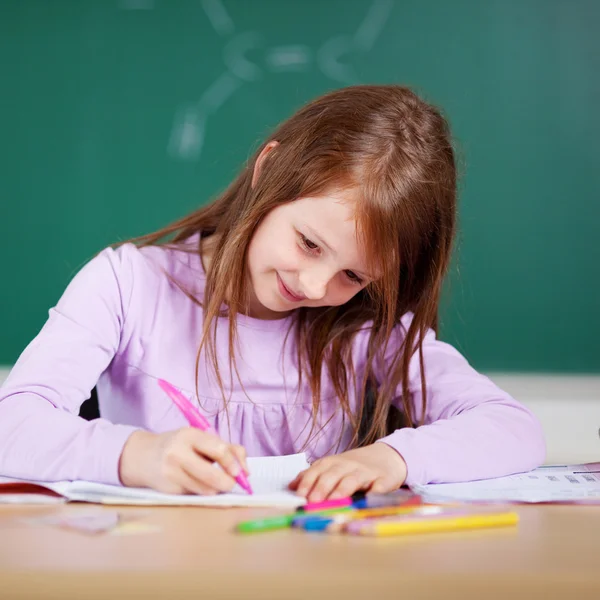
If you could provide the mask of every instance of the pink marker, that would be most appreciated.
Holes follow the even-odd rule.
[[[353,501],[351,497],[346,497],[344,498],[322,501],[320,502],[308,503],[301,507],[304,512],[311,512],[343,507],[352,505]]]
[[[195,427],[203,431],[215,433],[206,419],[189,401],[185,396],[171,384],[164,380],[158,378],[158,384],[165,392],[173,402],[181,411],[186,418],[191,427]],[[249,495],[254,493],[243,470],[241,470],[235,480]]]

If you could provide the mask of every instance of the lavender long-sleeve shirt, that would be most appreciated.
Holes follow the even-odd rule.
[[[38,336],[26,348],[0,390],[0,475],[41,480],[83,479],[119,484],[118,461],[126,438],[139,427],[160,433],[188,425],[157,384],[157,377],[170,381],[191,399],[195,398],[195,363],[203,322],[202,310],[168,279],[166,272],[201,298],[206,277],[198,255],[156,247],[139,249],[131,244],[105,250],[92,260],[72,280]],[[382,439],[404,456],[408,469],[408,484],[470,480],[499,476],[534,468],[543,462],[545,447],[541,426],[530,412],[485,377],[475,371],[459,353],[429,332],[423,345],[428,397],[423,427],[401,429]],[[305,377],[298,391],[298,372],[291,343],[283,344],[291,319],[265,321],[239,315],[237,365],[244,387],[233,377],[227,417],[219,387],[203,359],[199,372],[200,408],[223,438],[243,445],[250,456],[282,455],[306,450],[310,460],[334,451],[341,433],[342,449],[352,435],[347,423],[343,422],[331,381],[323,377],[321,420],[326,426],[304,446],[311,429],[311,396]],[[229,383],[227,318],[220,318],[217,329],[217,348],[224,382]],[[78,417],[79,407],[96,384],[102,418],[89,422]],[[417,420],[421,416],[420,371],[416,357],[411,364],[409,386]],[[356,335],[352,352],[358,377],[365,366],[368,331]],[[394,344],[400,344],[404,328],[398,326]],[[357,399],[350,393],[350,406],[357,406]]]

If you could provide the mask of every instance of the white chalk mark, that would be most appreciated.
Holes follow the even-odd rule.
[[[208,119],[246,82],[256,81],[262,74],[261,68],[249,59],[248,53],[261,45],[263,41],[261,35],[255,32],[246,32],[235,36],[224,46],[223,55],[226,71],[205,90],[199,101],[178,111],[170,137],[168,151],[173,156],[185,159],[197,159],[202,151]],[[316,53],[316,62],[321,71],[332,80],[347,84],[356,83],[358,78],[351,63],[354,53],[370,51],[381,32],[393,7],[393,0],[373,0],[368,11],[354,35],[340,35],[325,42]],[[300,44],[291,44],[266,48],[265,55],[267,72],[301,71],[306,70],[313,59],[313,52],[309,46]],[[221,0],[201,0],[203,8],[214,30],[221,35],[232,35],[235,27]],[[153,7],[154,0],[121,0],[124,6]]]
[[[318,64],[325,75],[336,81],[344,83],[353,83],[359,79],[351,66],[339,62],[340,57],[354,50],[354,44],[352,39],[348,36],[339,36],[329,40],[319,49],[317,57]]]
[[[219,108],[236,90],[243,83],[229,72],[225,72],[204,92],[199,103],[200,106],[213,112]]]
[[[234,24],[221,1],[222,0],[202,0],[202,6],[212,26],[217,33],[221,35],[228,35],[234,33]]]
[[[286,46],[280,46],[271,48],[267,53],[266,60],[268,66],[275,71],[282,71],[287,70],[300,71],[306,69],[310,60],[310,47],[302,45],[290,45]]]
[[[246,57],[245,53],[259,45],[262,40],[261,36],[257,33],[253,32],[248,32],[237,36],[226,45],[223,58],[226,65],[235,76],[245,81],[254,81],[258,79],[261,73],[260,68]]]
[[[168,152],[172,156],[189,160],[198,158],[203,147],[206,130],[206,123],[210,115],[218,110],[243,82],[227,72],[222,75],[206,90],[197,104],[180,109],[176,117],[168,145]]]
[[[354,41],[359,48],[366,51],[371,49],[384,26],[392,9],[394,3],[393,0],[375,0],[371,5],[369,11],[360,25],[354,37]]]
[[[196,107],[189,107],[179,111],[176,116],[168,147],[168,152],[172,156],[189,160],[198,158],[201,152],[203,146],[204,140],[206,116],[202,114]]]

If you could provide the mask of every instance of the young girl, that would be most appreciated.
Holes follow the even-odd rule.
[[[0,475],[41,480],[83,479],[130,486],[147,486],[164,492],[210,494],[230,490],[247,453],[253,456],[282,455],[306,450],[312,465],[289,486],[312,501],[348,495],[362,488],[385,493],[404,484],[474,480],[529,470],[542,463],[545,450],[541,427],[531,413],[473,369],[455,349],[435,338],[441,285],[449,264],[456,219],[456,171],[448,126],[438,111],[404,87],[391,86],[355,86],[330,93],[303,107],[271,135],[228,189],[215,201],[165,229],[100,253],[73,279],[41,331],[22,354],[0,392]],[[159,377],[171,382],[198,405],[218,432],[217,436],[191,428],[156,383]],[[79,407],[96,385],[102,418],[88,422],[78,417]]]

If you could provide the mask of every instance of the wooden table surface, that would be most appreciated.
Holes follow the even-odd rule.
[[[295,598],[307,600],[332,597],[369,599],[455,598],[485,600],[492,598],[551,598],[600,599],[600,507],[519,506],[520,524],[513,528],[374,539],[306,533],[291,530],[242,536],[233,531],[236,521],[274,513],[264,509],[225,509],[182,507],[103,507],[81,504],[44,506],[0,506],[0,596],[1,600],[48,598],[64,599],[175,598],[255,598],[268,599]],[[93,535],[63,529],[34,521],[48,515],[74,515],[92,511],[117,511],[155,529],[151,531],[118,535],[105,533]]]

